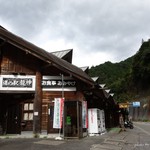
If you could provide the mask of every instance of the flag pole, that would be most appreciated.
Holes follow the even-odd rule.
[[[64,111],[65,100],[64,97],[64,77],[62,73],[61,77],[62,75],[62,97],[64,101],[63,102],[63,109],[62,107],[63,111],[63,116],[62,114],[63,119],[62,122],[63,120],[62,126],[63,124],[62,134],[63,132],[63,138],[64,138],[65,124]]]
[[[63,131],[62,129],[63,134],[63,138],[60,136],[61,134],[61,125],[59,131],[59,137],[54,138],[57,140],[62,140],[64,138],[64,78],[63,74],[59,74],[61,75],[62,85],[62,96],[61,94],[63,101],[62,113],[62,117],[63,121],[62,119]]]

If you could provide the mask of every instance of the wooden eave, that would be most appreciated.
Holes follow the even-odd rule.
[[[0,38],[2,39],[6,42],[11,44],[28,53],[49,64],[53,65],[57,68],[75,77],[92,86],[94,85],[94,81],[84,72],[79,68],[74,65],[71,64],[66,61],[59,58],[41,48],[40,48],[35,45],[12,33],[5,29],[1,26],[0,27]]]

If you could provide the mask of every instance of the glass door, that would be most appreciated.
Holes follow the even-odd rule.
[[[82,128],[82,107],[80,102],[78,101],[66,101],[64,107],[64,136],[65,138],[69,137],[67,138],[72,137],[79,137],[81,136]]]

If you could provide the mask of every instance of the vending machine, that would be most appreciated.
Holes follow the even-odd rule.
[[[104,110],[100,110],[100,114],[101,124],[101,134],[106,132],[105,121],[105,115]]]
[[[101,125],[100,113],[100,109],[94,108],[90,108],[92,109],[88,109],[88,131],[89,135],[101,134],[100,133],[102,132]]]
[[[104,110],[102,110],[95,108],[92,108],[88,109],[88,133],[90,136],[95,135],[104,134],[106,132],[105,123],[105,115]]]

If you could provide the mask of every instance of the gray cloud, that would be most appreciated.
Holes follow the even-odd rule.
[[[147,39],[145,38],[149,38],[150,28],[149,29],[150,23],[149,18],[150,10],[149,8],[150,4],[149,0],[128,0],[124,1],[116,0],[108,0],[104,1],[100,0],[57,0],[53,1],[43,0],[38,0],[34,1],[30,0],[23,1],[17,0],[12,0],[8,1],[0,0],[0,6],[4,6],[0,10],[0,17],[1,25],[8,24],[11,28],[14,33],[26,38],[28,40],[34,41],[34,39],[41,38],[41,40],[46,37],[48,38],[43,40],[50,40],[48,41],[63,39],[67,43],[69,43],[73,46],[77,47],[79,52],[85,53],[86,56],[89,53],[95,53],[95,55],[99,52],[107,53],[111,54],[113,59],[107,61],[119,61],[128,57],[134,54],[138,49],[142,38]],[[90,61],[91,65],[93,65],[92,60]]]

